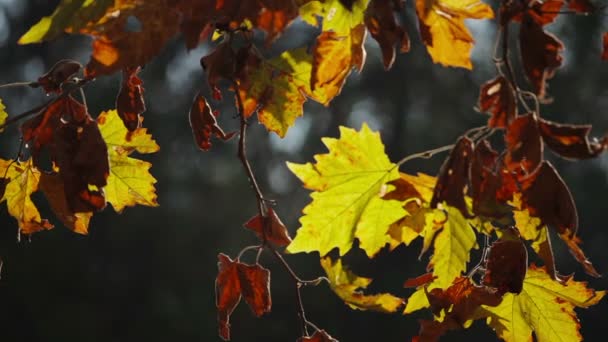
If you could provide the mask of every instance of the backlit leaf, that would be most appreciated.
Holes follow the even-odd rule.
[[[195,98],[189,113],[189,119],[195,141],[199,148],[205,151],[209,150],[211,147],[211,137],[215,136],[220,139],[226,141],[230,139],[234,136],[235,132],[225,133],[218,123],[216,117],[220,113],[217,111],[213,111],[207,101],[202,95],[198,94]]]
[[[148,162],[129,157],[130,154],[136,151],[143,154],[156,152],[160,149],[145,128],[138,128],[130,134],[120,119],[116,110],[110,110],[99,115],[97,122],[102,135],[107,143],[110,162],[110,174],[108,178],[108,184],[105,188],[106,200],[110,202],[117,212],[121,212],[126,207],[138,204],[148,206],[158,206],[154,185],[157,180],[148,172],[152,165]]]
[[[300,8],[300,14],[305,21],[313,25],[317,24],[313,18],[317,16],[322,17],[322,31],[326,32],[330,31],[340,35],[348,35],[350,31],[358,25],[363,24],[365,11],[370,0],[356,0],[350,1],[350,6],[346,6],[341,0],[330,0],[318,1],[314,0]]]
[[[478,104],[480,111],[490,113],[491,117],[488,121],[488,126],[498,128],[507,128],[511,121],[515,118],[517,111],[517,105],[515,93],[504,76],[499,76],[483,84],[480,89]]]
[[[44,194],[57,218],[68,228],[73,231],[80,234],[87,234],[90,220],[93,215],[93,211],[85,212],[78,212],[76,213],[72,211],[65,193],[65,187],[59,174],[52,174],[42,173],[40,177],[39,188]]]
[[[486,270],[483,279],[483,284],[489,287],[496,289],[498,295],[501,296],[506,292],[518,294],[521,293],[524,279],[528,265],[528,256],[526,248],[523,242],[519,236],[519,232],[514,228],[502,229],[503,233],[500,238],[491,245],[487,256],[485,268]]]
[[[543,158],[543,146],[536,116],[533,114],[525,114],[527,115],[518,116],[508,127],[505,135],[505,139],[507,147],[507,153],[505,159],[505,165],[508,170],[517,172],[520,175],[526,175],[535,171],[539,166]]]
[[[415,5],[418,18],[421,37],[433,61],[446,66],[461,67],[472,70],[472,64],[470,60],[470,54],[474,43],[474,39],[464,23],[464,19],[490,19],[495,16],[490,6],[478,0],[416,0]]]
[[[540,118],[539,126],[543,139],[549,148],[562,157],[572,159],[584,159],[593,158],[608,149],[608,136],[604,137],[600,142],[597,138],[590,141],[588,136],[591,130],[591,125],[572,125],[560,124],[546,120]]]
[[[586,283],[574,281],[571,277],[564,283],[553,280],[543,268],[530,267],[524,281],[522,292],[518,295],[509,293],[505,294],[501,304],[495,307],[483,307],[489,314],[487,322],[496,332],[499,337],[506,341],[527,341],[532,340],[532,332],[538,341],[582,341],[579,322],[574,311],[574,307],[587,308],[598,303],[605,296],[605,291],[597,291],[587,288]]]
[[[122,74],[122,82],[120,90],[116,100],[116,108],[120,117],[127,129],[131,132],[140,127],[141,123],[140,115],[146,110],[143,94],[143,81],[137,76],[140,71],[140,67],[131,67],[123,69]]]
[[[373,279],[357,276],[342,264],[342,260],[338,259],[334,261],[329,257],[321,258],[321,264],[327,275],[332,290],[348,305],[353,309],[366,310],[370,310],[388,313],[394,312],[401,309],[405,304],[404,300],[388,293],[383,293],[370,295],[362,293],[371,283]]]
[[[403,3],[399,0],[371,0],[369,5],[365,14],[365,23],[367,28],[372,36],[378,43],[382,52],[383,64],[386,70],[390,69],[395,60],[396,54],[395,46],[399,46],[399,51],[403,53],[408,52],[410,48],[410,39],[405,27],[397,23],[395,16],[398,12],[404,8]]]
[[[304,214],[300,219],[301,226],[294,240],[288,247],[288,251],[293,253],[318,251],[323,257],[334,248],[338,248],[341,256],[349,251],[355,238],[359,239],[361,248],[370,256],[375,255],[389,240],[387,233],[389,225],[406,214],[399,201],[381,199],[383,185],[399,177],[398,171],[385,154],[379,134],[372,132],[365,123],[359,132],[340,126],[341,139],[322,138],[329,152],[315,156],[316,163],[298,164],[288,163],[289,169],[303,182],[305,187],[314,191],[311,195],[313,201],[303,210]]]
[[[5,175],[5,190],[0,202],[6,201],[9,214],[17,220],[20,231],[25,234],[30,234],[54,227],[48,221],[42,218],[37,208],[31,199],[31,195],[38,190],[41,172],[33,165],[32,159],[24,162],[16,161],[9,161],[0,159],[0,174]]]
[[[0,133],[3,132],[4,128],[4,125],[8,116],[7,112],[5,110],[6,108],[2,102],[1,98],[0,101]]]
[[[265,239],[273,243],[278,246],[287,246],[292,240],[285,226],[273,209],[269,207],[267,216],[263,217],[256,215],[243,225],[255,232],[259,239],[263,241]]]

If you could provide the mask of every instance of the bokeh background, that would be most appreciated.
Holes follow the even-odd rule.
[[[256,212],[255,201],[236,155],[236,140],[226,143],[216,141],[211,152],[199,152],[193,141],[186,114],[197,90],[209,93],[199,59],[211,50],[207,44],[187,53],[181,39],[176,39],[142,72],[148,109],[144,122],[161,146],[160,153],[143,157],[153,163],[152,172],[157,179],[159,208],[135,207],[118,216],[111,208],[94,216],[88,236],[76,235],[55,222],[57,228],[17,241],[17,223],[0,206],[0,256],[4,261],[0,283],[0,341],[214,341],[218,339],[214,295],[218,251],[235,256],[241,248],[256,243],[255,236],[241,227]],[[301,210],[309,201],[308,193],[285,167],[285,161],[305,162],[326,151],[319,138],[338,135],[338,125],[359,128],[364,121],[381,133],[391,159],[451,143],[467,129],[485,124],[487,117],[474,111],[479,85],[496,75],[491,58],[496,28],[491,21],[469,22],[478,42],[473,54],[474,72],[433,65],[418,37],[409,1],[408,13],[400,19],[407,20],[412,40],[412,52],[398,56],[391,72],[383,72],[378,46],[369,38],[366,44],[368,56],[363,73],[351,75],[342,93],[328,108],[308,101],[303,116],[282,141],[257,124],[250,126],[249,157],[264,191],[278,202],[276,209],[294,236]],[[565,16],[549,27],[566,43],[564,66],[550,83],[549,91],[556,101],[542,108],[544,118],[571,123],[593,123],[595,136],[608,132],[608,64],[600,61],[601,34],[608,29],[605,16]],[[85,63],[90,53],[88,37],[66,37],[49,43],[18,47],[17,39],[44,15],[49,15],[59,1],[31,0],[0,0],[0,83],[36,79],[61,58],[72,58]],[[325,285],[302,290],[308,318],[342,341],[407,341],[418,331],[417,318],[427,317],[425,313],[406,317],[349,310]],[[547,152],[571,189],[579,209],[580,233],[586,251],[602,273],[608,271],[608,234],[606,227],[608,180],[608,154],[596,160],[573,163],[555,158]],[[299,331],[292,283],[274,259],[264,253],[261,261],[272,270],[273,312],[260,319],[253,318],[245,304],[238,307],[232,317],[233,341],[296,341]],[[375,278],[371,291],[389,291],[406,297],[411,291],[400,287],[405,279],[423,272],[428,256],[418,262],[419,240],[409,248],[401,247],[391,254],[383,252],[372,262],[356,251],[347,256],[357,274]],[[92,115],[113,107],[120,81],[117,76],[100,78],[85,89]],[[602,341],[608,314],[608,300],[593,308],[579,311],[583,334],[588,341]],[[39,104],[45,99],[38,89],[1,90],[1,94],[10,114],[14,115]],[[313,43],[315,29],[296,21],[269,52],[269,56],[287,48]],[[574,273],[595,288],[608,288],[608,280],[588,278],[559,241],[553,240],[559,269],[565,274]],[[317,255],[293,255],[286,258],[303,278],[313,278],[321,274]],[[449,333],[445,341],[497,339],[492,331],[478,322],[469,330]],[[17,152],[19,135],[16,125],[0,135],[0,157],[10,158]],[[410,162],[402,170],[436,174],[444,155],[431,160]],[[221,107],[223,127],[231,131],[239,127],[228,96]],[[52,217],[42,197],[35,197],[46,217]]]

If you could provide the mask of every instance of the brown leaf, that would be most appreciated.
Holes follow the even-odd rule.
[[[507,151],[505,158],[505,165],[508,170],[516,172],[520,175],[526,175],[535,171],[540,164],[543,158],[543,146],[537,120],[535,114],[528,114],[518,117],[509,125],[505,136]]]
[[[44,194],[51,208],[57,217],[66,227],[75,232],[81,234],[87,234],[89,222],[94,212],[76,213],[72,211],[68,202],[64,189],[64,185],[61,176],[57,174],[52,174],[42,173],[40,177],[39,188]]]
[[[382,52],[383,64],[386,70],[390,69],[395,60],[396,54],[395,46],[399,46],[399,51],[403,53],[410,51],[410,39],[406,30],[402,25],[398,24],[394,15],[403,9],[403,2],[396,0],[372,0],[368,6],[365,15],[365,23],[371,35],[378,43]]]
[[[216,88],[221,79],[230,80],[234,79],[236,71],[236,54],[228,42],[225,42],[220,44],[209,54],[201,58],[200,62],[207,75],[208,82],[211,88]]]
[[[602,37],[603,45],[602,54],[601,56],[602,60],[608,60],[608,32],[605,32]]]
[[[388,183],[390,185],[396,187],[382,196],[383,199],[388,200],[392,200],[405,201],[409,199],[416,198],[421,198],[420,194],[413,184],[406,179],[405,177],[401,176],[401,177]]]
[[[512,20],[518,22],[522,21],[524,16],[527,16],[539,24],[543,26],[553,22],[559,13],[564,3],[564,0],[546,0],[542,1],[532,0],[523,0],[521,1],[505,1],[501,3],[501,24],[505,24]]]
[[[137,75],[141,69],[140,67],[129,67],[122,70],[122,85],[116,100],[116,107],[119,115],[128,130],[131,132],[135,130],[141,126],[141,119],[140,115],[146,110],[145,103],[143,96],[143,82]]]
[[[473,142],[468,138],[463,135],[456,143],[450,154],[443,164],[439,172],[437,183],[435,187],[433,197],[430,204],[430,208],[436,208],[438,204],[445,201],[449,205],[459,209],[463,216],[467,217],[471,217],[465,202],[465,193],[468,183],[469,169],[473,152]]]
[[[574,258],[582,265],[586,273],[594,277],[601,277],[601,275],[594,267],[590,260],[588,260],[583,251],[579,246],[582,242],[579,237],[572,232],[568,231],[562,234],[559,234],[560,238],[565,242]]]
[[[589,0],[568,0],[568,8],[578,13],[585,14],[590,13],[596,10],[596,6]]]
[[[488,126],[496,128],[506,128],[517,115],[517,104],[514,91],[504,76],[499,76],[483,84],[480,89],[478,104],[480,111],[490,113],[491,117],[488,121]]]
[[[520,48],[523,67],[526,75],[533,87],[534,91],[540,99],[546,98],[546,81],[554,76],[555,70],[561,66],[563,60],[561,53],[565,48],[559,39],[553,35],[544,31],[542,26],[530,16],[524,16],[522,22],[519,36],[520,42]]]
[[[38,79],[37,84],[43,88],[46,93],[61,93],[61,87],[64,83],[72,78],[75,74],[79,72],[82,67],[81,63],[71,60],[60,60],[46,73],[39,78]]]
[[[332,337],[324,330],[318,330],[311,336],[305,336],[301,337],[296,341],[299,342],[338,342],[338,340],[337,340]]]
[[[264,238],[278,246],[287,246],[292,240],[285,226],[276,213],[270,206],[268,209],[268,214],[265,218],[258,215],[255,216],[245,223],[245,227],[254,231],[260,240],[264,240]]]
[[[446,289],[435,288],[426,293],[430,304],[431,309],[435,316],[440,316],[441,312],[445,313],[442,321],[438,321],[420,320],[420,328],[419,335],[415,338],[419,341],[436,341],[445,333],[449,330],[461,329],[467,321],[474,317],[477,310],[481,309],[481,305],[496,306],[500,304],[502,297],[487,287],[473,285],[467,277],[460,277],[455,279],[452,285]]]
[[[267,312],[270,312],[271,306],[270,287],[270,271],[258,265],[249,265],[232,260],[226,255],[221,252],[218,256],[218,273],[215,284],[216,294],[216,306],[218,311],[219,331],[219,336],[225,340],[230,340],[230,328],[229,319],[231,314],[238,304],[242,295],[254,314],[258,317]]]
[[[514,227],[503,230],[503,236],[492,244],[489,250],[485,266],[486,270],[483,280],[483,284],[497,290],[497,295],[501,296],[506,292],[518,294],[522,291],[523,283],[528,265],[528,256],[526,248],[523,242],[519,236],[519,232]]]
[[[190,123],[195,141],[199,148],[205,151],[209,150],[211,147],[211,136],[215,135],[216,137],[225,141],[229,140],[234,136],[235,132],[225,133],[218,124],[216,118],[219,112],[212,112],[210,106],[206,100],[202,95],[198,94],[195,98],[189,114]]]
[[[591,125],[572,125],[560,124],[546,120],[540,118],[539,123],[540,131],[544,141],[550,149],[562,157],[570,159],[586,159],[593,158],[597,156],[608,148],[608,139],[604,138],[602,142],[595,139],[590,142],[588,136],[591,130]]]

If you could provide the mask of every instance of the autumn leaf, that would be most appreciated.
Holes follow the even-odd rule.
[[[129,67],[122,70],[122,82],[120,90],[116,100],[116,107],[119,115],[127,129],[131,132],[140,127],[141,123],[140,115],[146,110],[143,94],[143,81],[137,76],[141,69],[140,67]]]
[[[586,283],[574,281],[571,277],[563,283],[553,280],[544,269],[532,266],[528,270],[524,280],[522,292],[518,295],[509,293],[505,294],[501,304],[495,307],[484,306],[484,310],[488,313],[487,323],[494,329],[499,337],[506,341],[527,341],[532,340],[532,333],[540,341],[581,341],[582,337],[579,330],[580,326],[574,308],[587,308],[598,303],[605,296],[605,291],[597,291],[587,288]]]
[[[71,81],[74,75],[81,70],[82,66],[79,62],[71,60],[60,60],[46,73],[39,77],[36,83],[37,86],[41,86],[47,94],[50,93],[56,93],[58,94],[62,92],[62,87],[67,81]]]
[[[601,59],[604,60],[608,60],[608,32],[605,32],[602,36],[602,52]]]
[[[40,214],[36,206],[31,199],[31,195],[38,190],[41,173],[33,164],[31,159],[25,162],[17,161],[9,161],[0,159],[0,174],[4,175],[5,183],[5,190],[2,198],[0,198],[0,203],[6,201],[9,214],[17,220],[20,232],[27,234],[35,233],[39,231],[54,228],[46,219],[42,219]]]
[[[202,95],[198,94],[195,98],[189,113],[189,119],[195,141],[198,147],[202,150],[206,151],[211,148],[211,137],[215,136],[220,139],[226,141],[230,139],[234,136],[235,132],[225,133],[218,123],[216,117],[220,113],[217,111],[213,111],[207,101]]]
[[[263,241],[266,239],[278,246],[286,246],[290,244],[292,240],[285,226],[273,209],[269,207],[267,212],[267,216],[263,217],[258,214],[245,223],[245,227],[255,232],[259,239]]]
[[[351,0],[348,5],[341,0],[327,0],[321,1],[313,0],[300,7],[300,15],[305,22],[315,26],[319,24],[316,19],[317,16],[321,17],[321,27],[323,32],[333,32],[339,35],[348,35],[351,30],[364,22],[365,11],[370,0]]]
[[[544,141],[550,149],[563,158],[574,159],[573,160],[594,158],[608,149],[608,137],[604,137],[601,141],[595,138],[590,140],[588,136],[591,130],[591,125],[574,125],[560,124],[542,119],[539,120],[539,128]]]
[[[495,16],[490,6],[478,0],[415,0],[416,11],[419,21],[420,33],[430,55],[434,62],[446,66],[461,67],[472,70],[472,64],[470,60],[470,54],[474,43],[474,39],[464,23],[464,19],[491,19]]]
[[[538,168],[543,158],[543,143],[538,126],[538,121],[536,115],[534,113],[519,116],[511,122],[507,129],[505,136],[505,140],[507,149],[507,153],[505,159],[505,165],[508,170],[517,172],[520,176],[524,176],[533,172]]]
[[[108,147],[108,152],[110,163],[110,174],[108,178],[108,184],[105,188],[106,200],[110,202],[117,212],[121,212],[126,207],[138,204],[148,206],[158,206],[154,185],[157,181],[149,172],[151,163],[130,157],[128,156],[134,152],[145,154],[157,152],[159,147],[145,128],[138,128],[132,132],[128,132],[116,110],[111,110],[98,115],[97,122],[102,136]]]
[[[524,279],[528,265],[528,256],[526,247],[520,237],[518,230],[513,227],[502,229],[501,234],[499,239],[492,243],[487,254],[483,284],[489,287],[496,289],[496,293],[500,296],[507,292],[517,294],[521,293]]]
[[[364,310],[370,310],[388,313],[396,312],[402,308],[405,304],[404,300],[388,293],[383,293],[371,295],[364,294],[363,292],[371,283],[373,279],[357,276],[342,264],[342,260],[338,259],[334,261],[329,257],[321,258],[321,265],[326,273],[332,290],[349,306],[353,309]]]
[[[405,28],[396,21],[395,16],[404,7],[402,2],[398,0],[371,0],[365,13],[365,23],[368,30],[372,36],[378,43],[382,52],[383,63],[385,70],[390,69],[395,60],[396,54],[395,46],[399,46],[399,51],[403,53],[408,52],[410,48],[410,38]]]
[[[231,314],[240,301],[241,297],[245,299],[255,316],[258,317],[271,310],[270,283],[270,271],[258,265],[249,265],[234,261],[224,254],[220,253],[218,256],[218,273],[215,284],[216,296],[216,306],[218,311],[219,331],[219,335],[225,340],[230,340],[230,326],[229,319]]]
[[[470,252],[472,248],[476,247],[476,235],[469,223],[457,208],[448,206],[444,208],[446,210],[448,219],[443,228],[436,236],[434,242],[434,251],[430,261],[433,268],[433,274],[436,278],[431,285],[431,288],[446,288],[452,284],[453,280],[461,275],[466,269],[466,265],[470,259]]]
[[[39,22],[30,28],[18,41],[19,44],[27,44],[36,43],[55,38],[65,32],[77,32],[89,24],[97,22],[106,12],[110,8],[114,6],[115,0],[110,0],[90,1],[84,0],[62,0],[51,16],[42,18]]]
[[[3,132],[4,128],[4,125],[8,116],[8,115],[5,109],[7,109],[6,108],[2,102],[1,98],[0,100],[0,133]]]
[[[292,253],[318,251],[322,257],[334,248],[338,248],[341,256],[350,250],[355,238],[360,241],[360,247],[371,257],[389,242],[388,230],[391,223],[406,215],[399,201],[382,199],[381,194],[384,184],[398,178],[399,174],[394,164],[389,161],[378,133],[373,133],[365,123],[359,132],[340,126],[341,139],[322,138],[330,153],[315,155],[316,163],[299,164],[287,163],[289,169],[303,182],[305,187],[314,191],[311,195],[313,201],[303,210],[304,216],[300,218],[301,227],[297,232],[296,237],[287,250]]]
[[[73,231],[80,234],[87,234],[88,232],[89,223],[93,215],[93,211],[85,212],[74,212],[70,206],[65,191],[65,186],[59,174],[52,174],[42,173],[39,182],[39,188],[45,196],[57,218],[68,228]]]
[[[478,106],[480,111],[492,114],[488,121],[488,126],[498,128],[507,128],[508,126],[515,117],[517,113],[517,104],[514,90],[512,88],[504,76],[499,76],[489,81],[488,81],[481,86],[479,94]]]

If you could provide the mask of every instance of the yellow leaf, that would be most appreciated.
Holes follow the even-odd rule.
[[[605,296],[605,291],[597,291],[587,288],[586,283],[574,281],[571,277],[563,284],[552,279],[544,269],[531,267],[527,272],[522,291],[519,295],[506,293],[501,304],[496,307],[483,307],[488,313],[487,323],[495,330],[499,337],[507,341],[532,341],[532,332],[538,341],[581,341],[582,337],[579,330],[580,326],[574,311],[574,307],[587,308],[598,303]]]
[[[114,5],[115,0],[62,0],[51,16],[42,18],[39,22],[30,28],[18,41],[19,44],[26,44],[37,43],[54,38],[65,32],[77,32],[82,28],[99,20],[106,12],[110,8]]]
[[[157,181],[149,172],[151,164],[145,161],[129,157],[130,154],[136,151],[140,153],[153,153],[160,149],[145,128],[138,128],[130,134],[119,118],[116,109],[100,114],[97,120],[101,134],[108,146],[108,153],[110,161],[110,173],[105,190],[106,200],[110,202],[117,212],[121,212],[125,207],[139,204],[147,206],[158,206],[154,185]]]
[[[322,31],[332,31],[336,33],[345,35],[349,33],[351,29],[355,28],[356,26],[364,23],[364,14],[370,0],[356,0],[352,2],[351,8],[346,8],[341,0],[326,0],[324,1],[311,1],[300,8],[300,15],[304,21],[312,25],[318,25],[316,18],[318,16],[322,18]]]
[[[20,231],[25,234],[30,234],[53,227],[46,219],[42,219],[40,214],[37,208],[31,199],[31,194],[37,191],[41,174],[39,170],[34,167],[31,159],[25,162],[15,161],[9,161],[0,159],[0,175],[8,180],[5,190],[4,195],[0,200],[0,202],[7,201],[8,213],[18,221]]]
[[[391,240],[387,233],[389,226],[406,214],[400,202],[395,200],[382,200],[381,194],[384,184],[399,177],[396,165],[390,162],[384,151],[384,147],[377,132],[372,132],[365,123],[359,132],[340,126],[341,139],[322,138],[330,153],[315,155],[316,163],[299,164],[287,163],[289,169],[303,182],[305,187],[314,191],[311,195],[312,201],[303,211],[305,215],[300,218],[301,227],[287,250],[292,253],[317,251],[323,256],[337,247],[341,256],[349,251],[355,238],[359,239],[361,248],[370,256],[374,255]]]
[[[326,273],[332,290],[348,305],[353,309],[366,310],[370,310],[388,313],[395,312],[404,306],[405,302],[404,300],[388,293],[384,293],[372,295],[367,295],[361,292],[366,289],[372,281],[372,279],[358,276],[353,273],[342,265],[341,259],[334,261],[329,257],[321,258],[321,264]]]
[[[55,214],[68,229],[80,234],[87,234],[90,220],[93,215],[93,212],[81,212],[75,213],[71,210],[66,197],[64,188],[64,184],[59,174],[52,174],[42,173],[40,177],[39,186],[40,190],[43,192],[52,209]]]
[[[425,287],[419,287],[407,300],[407,304],[403,314],[409,314],[422,309],[429,307],[430,305],[428,298],[425,291]]]
[[[430,203],[433,196],[435,185],[437,180],[436,177],[430,176],[423,173],[418,173],[416,176],[403,173],[400,175],[403,179],[413,185],[420,195],[421,199],[425,202]]]
[[[476,246],[476,236],[471,226],[458,209],[452,207],[446,206],[448,219],[443,228],[438,234],[435,239],[434,246],[434,252],[430,262],[433,266],[433,274],[436,278],[431,284],[429,288],[440,288],[444,289],[450,286],[455,278],[461,275],[465,269],[470,257],[470,250]]]
[[[434,62],[447,66],[461,67],[471,69],[470,53],[474,43],[474,39],[464,23],[464,19],[490,19],[494,17],[491,7],[478,0],[416,0],[416,9],[419,21],[420,32],[424,43]]]
[[[3,132],[4,128],[2,127],[5,123],[8,116],[7,112],[5,111],[5,107],[0,98],[0,132]]]

